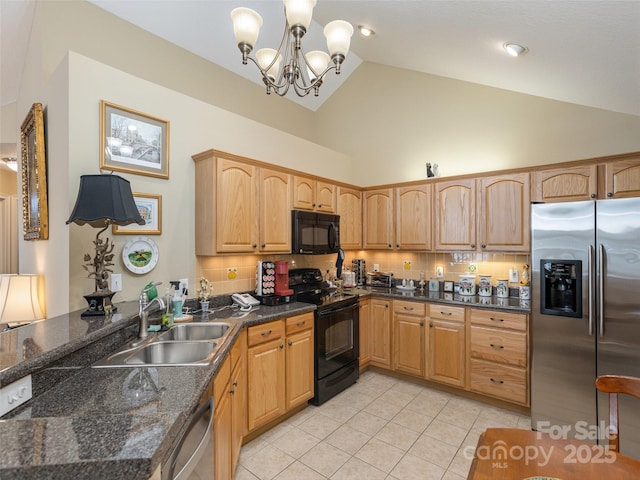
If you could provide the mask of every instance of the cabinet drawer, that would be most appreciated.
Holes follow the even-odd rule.
[[[400,313],[408,315],[413,315],[423,317],[426,315],[426,303],[397,300],[393,300],[393,309],[394,313]]]
[[[471,358],[471,390],[522,404],[528,404],[527,389],[527,369],[502,365]]]
[[[527,314],[514,313],[499,311],[479,309],[470,309],[470,323],[473,325],[482,325],[491,327],[506,328],[515,330],[526,331],[527,329]]]
[[[527,338],[526,333],[509,331],[500,329],[483,327],[471,325],[471,356],[493,361],[519,366],[525,367],[527,363]]]
[[[297,332],[309,329],[314,326],[314,315],[311,311],[309,313],[301,315],[290,317],[286,319],[286,334],[287,336]]]
[[[447,305],[437,304],[431,304],[429,316],[433,319],[440,319],[460,322],[464,322],[465,318],[465,311],[463,307],[455,307]]]
[[[249,347],[284,337],[284,323],[282,320],[278,320],[258,325],[255,325],[248,328],[248,345]]]
[[[214,379],[213,384],[214,410],[216,408],[227,389],[227,387],[231,373],[231,361],[230,356],[227,356],[217,373]]]

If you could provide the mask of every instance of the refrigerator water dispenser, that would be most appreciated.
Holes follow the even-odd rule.
[[[578,260],[563,260],[541,259],[540,264],[541,299],[540,304],[541,313],[551,315],[582,318],[582,262]]]

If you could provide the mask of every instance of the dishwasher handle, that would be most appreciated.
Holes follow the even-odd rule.
[[[213,434],[213,399],[211,396],[206,402],[202,404],[194,414],[186,430],[178,443],[174,449],[169,460],[169,469],[167,477],[172,480],[182,480],[187,479],[192,472],[194,468],[205,453],[213,454],[210,452],[206,452],[207,447]],[[176,474],[175,471],[178,456],[181,452],[185,442],[193,429],[208,412],[209,418],[207,427],[197,446],[182,468]]]

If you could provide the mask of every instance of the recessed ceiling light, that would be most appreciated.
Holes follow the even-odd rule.
[[[526,54],[528,52],[528,48],[525,46],[520,45],[515,43],[506,43],[502,46],[507,52],[508,53],[513,56],[516,57]]]
[[[359,29],[361,35],[365,37],[369,37],[375,35],[375,31],[370,28],[366,26],[362,25],[358,25],[358,31]]]

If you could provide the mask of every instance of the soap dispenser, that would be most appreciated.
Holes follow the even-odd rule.
[[[173,310],[174,316],[174,320],[182,316],[183,304],[182,296],[180,291],[178,290],[174,290],[174,293],[172,301]]]

